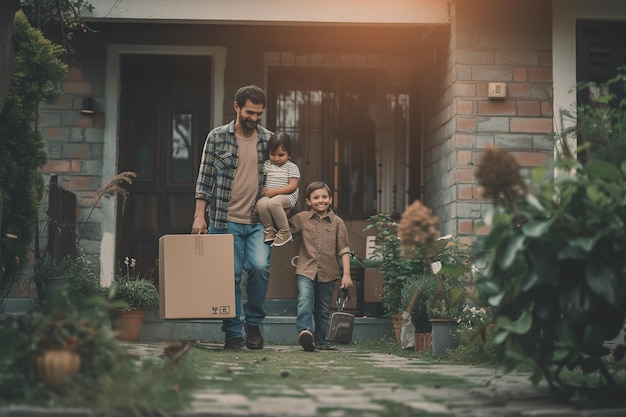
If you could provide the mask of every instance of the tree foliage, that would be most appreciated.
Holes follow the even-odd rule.
[[[62,60],[63,48],[47,40],[41,32],[30,25],[22,12],[18,12],[15,17],[13,37],[16,57],[16,69],[10,84],[6,102],[0,118],[0,191],[4,205],[4,215],[2,221],[2,234],[0,242],[2,246],[2,259],[5,275],[0,288],[2,298],[16,279],[32,239],[37,220],[38,203],[42,193],[42,180],[39,169],[47,160],[43,141],[37,127],[38,107],[41,102],[49,104],[54,103],[61,95],[59,84],[67,72],[67,66]]]

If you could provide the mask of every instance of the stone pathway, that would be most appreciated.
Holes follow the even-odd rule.
[[[513,373],[505,374],[501,371],[471,366],[446,363],[425,363],[417,358],[406,358],[384,353],[366,353],[354,351],[375,367],[395,368],[400,372],[414,372],[417,379],[431,375],[440,375],[464,379],[477,388],[455,388],[424,385],[407,389],[397,384],[361,381],[351,390],[332,385],[332,380],[326,385],[313,385],[306,387],[304,393],[291,389],[288,384],[258,387],[256,394],[261,394],[259,399],[251,400],[245,396],[237,394],[225,394],[213,384],[211,388],[197,392],[191,409],[179,416],[216,416],[331,417],[376,417],[389,415],[389,409],[380,403],[393,403],[398,410],[394,417],[433,416],[476,417],[626,417],[626,409],[578,410],[568,405],[556,403],[543,387],[533,387],[525,373]],[[132,348],[140,355],[160,355],[162,351],[160,345],[136,345]],[[268,346],[264,349],[286,351],[299,350],[300,346]]]

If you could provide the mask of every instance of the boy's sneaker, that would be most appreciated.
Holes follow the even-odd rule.
[[[324,351],[339,351],[339,348],[333,345],[326,343],[325,344],[317,345],[316,348],[317,350]]]
[[[277,231],[275,239],[272,245],[272,247],[277,247],[282,246],[289,242],[293,240],[292,232],[288,231]]]
[[[315,351],[315,346],[314,337],[312,333],[308,330],[302,330],[299,334],[298,342],[302,346],[304,350],[308,352],[312,352]]]
[[[267,228],[269,229],[265,229],[265,236],[264,241],[265,243],[274,241],[276,238],[276,230],[273,228]]]
[[[244,339],[241,337],[237,337],[226,340],[224,347],[225,350],[229,350],[236,351],[242,350],[242,349],[244,345]]]

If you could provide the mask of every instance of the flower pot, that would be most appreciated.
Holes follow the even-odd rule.
[[[68,303],[69,283],[69,278],[65,276],[57,276],[55,277],[45,277],[37,281],[37,289],[40,305],[45,308],[50,310],[56,307],[62,307]]]
[[[404,324],[404,320],[401,314],[393,314],[391,317],[394,330],[397,342],[401,342],[401,333],[402,325]]]
[[[456,320],[452,319],[432,319],[430,320],[432,327],[432,348],[433,356],[446,356],[448,349],[453,349],[457,347],[459,342],[458,341],[457,334],[458,324]]]
[[[432,349],[432,333],[415,333],[415,337],[414,350],[416,352],[423,352]]]
[[[42,380],[51,390],[58,391],[60,390],[64,381],[73,379],[77,376],[81,363],[81,358],[79,354],[73,350],[67,349],[59,349],[57,350],[48,350],[36,358],[36,365],[38,374]]]
[[[117,339],[126,341],[135,342],[139,342],[144,319],[147,309],[137,309],[133,310],[117,311],[114,321],[114,332]]]

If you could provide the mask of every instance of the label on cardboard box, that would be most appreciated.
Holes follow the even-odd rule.
[[[164,235],[159,240],[159,269],[160,313],[161,319],[215,319],[232,318],[236,316],[234,278],[234,243],[233,236],[229,234],[187,234],[185,235]]]

